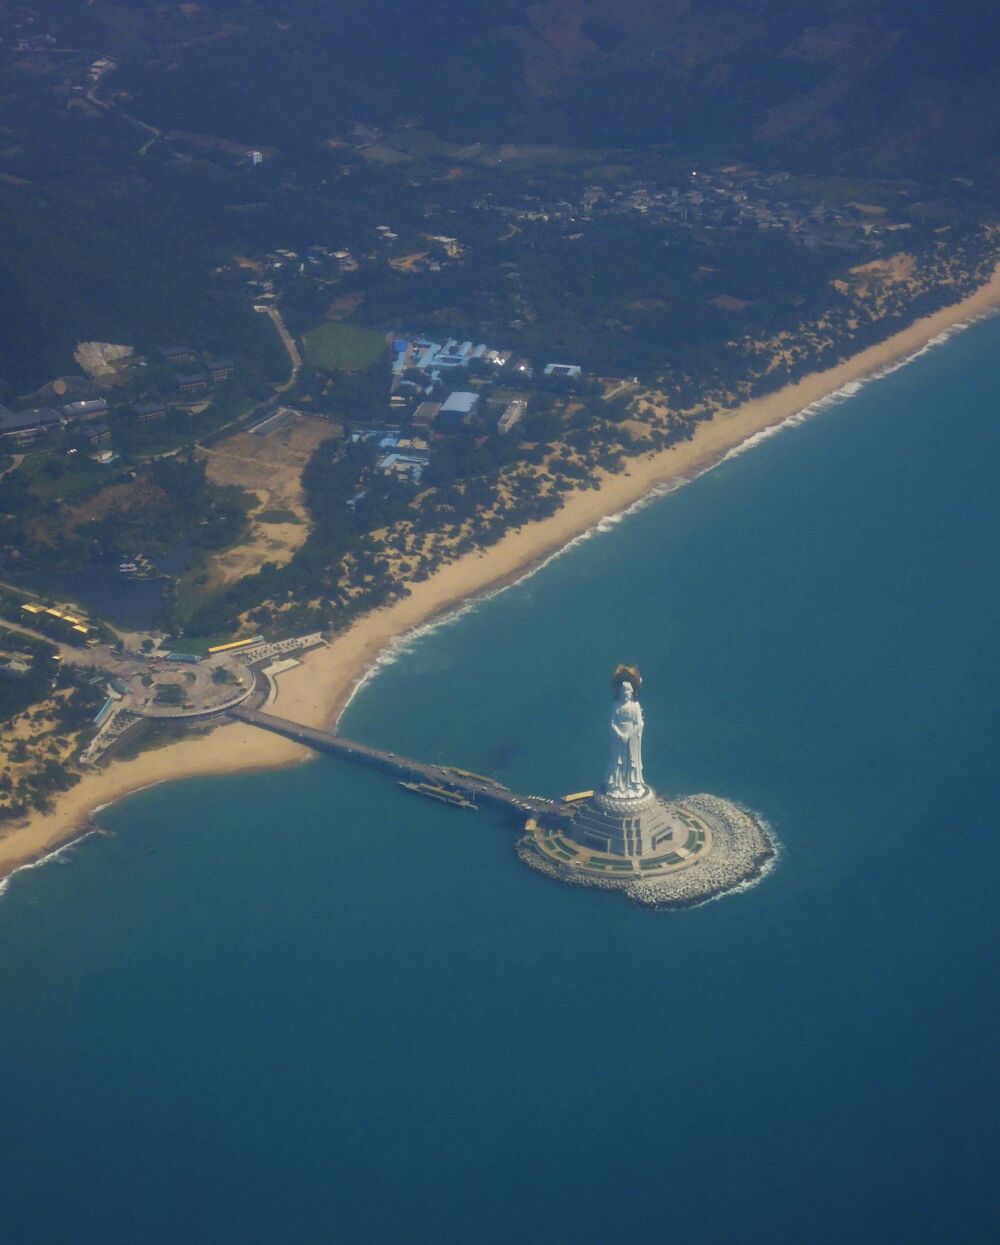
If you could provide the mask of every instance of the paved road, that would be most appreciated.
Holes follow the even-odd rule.
[[[104,660],[95,660],[95,655],[102,652],[102,649],[89,649],[63,644],[41,631],[31,627],[18,620],[14,620],[0,616],[0,624],[13,630],[55,646],[63,660],[79,665],[89,667],[106,664],[107,650],[103,650]]]
[[[63,643],[54,637],[28,625],[19,619],[12,619],[0,616],[0,624],[34,638],[55,646],[63,660],[82,667],[97,668],[113,673],[124,661],[128,662],[130,658],[124,658],[116,651],[103,644],[93,647],[81,647]],[[142,639],[146,638],[144,633],[115,632],[127,650],[138,653]]]
[[[266,313],[272,321],[289,356],[292,368],[291,375],[287,381],[276,387],[276,392],[281,393],[286,392],[297,381],[302,365],[301,355],[293,338],[289,332],[279,309],[275,307],[268,307]]]
[[[604,395],[604,400],[609,401],[633,389],[637,388],[636,382],[632,381],[624,381],[613,389],[608,392]]]
[[[0,480],[7,474],[17,469],[23,461],[26,455],[22,453],[17,453],[12,455],[12,461],[10,466],[0,472]]]

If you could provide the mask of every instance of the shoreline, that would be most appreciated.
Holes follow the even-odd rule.
[[[546,520],[510,531],[488,550],[472,552],[440,568],[424,582],[411,585],[410,596],[365,615],[323,649],[312,651],[300,666],[283,674],[274,711],[308,726],[325,727],[338,720],[356,693],[415,639],[532,574],[573,545],[756,444],[784,427],[804,420],[855,394],[863,384],[884,376],[1000,308],[1000,264],[989,282],[966,298],[919,321],[827,370],[810,374],[772,394],[720,412],[697,427],[692,440],[626,462],[626,469],[614,475],[602,474],[600,488],[569,493],[561,510]],[[57,799],[55,810],[8,830],[0,840],[0,894],[10,875],[24,867],[34,867],[87,835],[94,815],[109,804],[163,782],[186,778],[278,768],[310,759],[312,751],[237,721],[173,743],[91,773]]]

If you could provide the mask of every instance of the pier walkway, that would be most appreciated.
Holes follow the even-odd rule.
[[[403,780],[424,782],[460,793],[473,802],[506,809],[522,816],[565,819],[572,816],[572,806],[560,801],[532,795],[522,795],[512,791],[492,779],[452,767],[425,763],[348,739],[335,733],[311,728],[259,710],[240,706],[229,710],[229,716],[270,731],[319,751],[394,774]]]

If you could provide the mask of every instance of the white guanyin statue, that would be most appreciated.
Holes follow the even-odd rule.
[[[612,741],[611,759],[605,784],[605,793],[614,798],[637,798],[645,794],[641,753],[643,726],[643,713],[635,694],[633,683],[630,679],[621,678],[618,687],[618,696],[610,721]]]

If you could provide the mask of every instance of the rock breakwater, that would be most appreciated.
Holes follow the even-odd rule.
[[[750,811],[732,802],[707,794],[695,794],[668,802],[675,811],[692,814],[711,827],[711,848],[680,867],[652,876],[644,872],[639,857],[631,861],[632,869],[626,873],[619,862],[617,876],[608,876],[605,859],[593,857],[569,861],[556,858],[550,849],[543,849],[542,832],[531,823],[515,847],[521,860],[537,871],[562,882],[623,893],[632,902],[655,909],[676,909],[696,906],[752,885],[769,871],[777,855],[776,843],[763,821]]]

